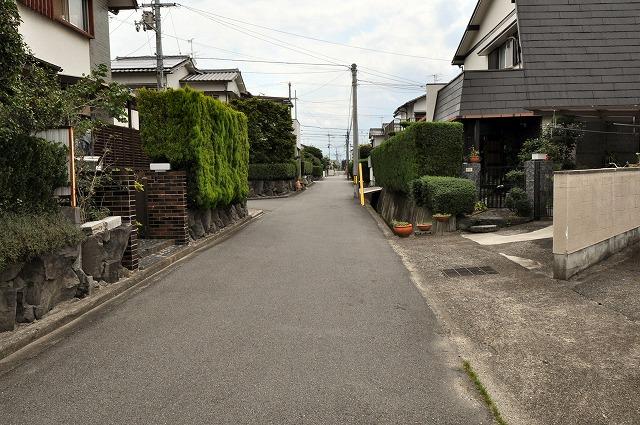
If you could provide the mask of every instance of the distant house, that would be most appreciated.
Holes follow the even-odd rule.
[[[553,123],[554,115],[572,115],[585,123],[587,131],[576,151],[577,166],[583,168],[598,168],[606,164],[613,154],[620,162],[633,161],[640,145],[640,133],[637,126],[640,121],[640,57],[637,51],[640,44],[640,0],[624,0],[604,2],[568,2],[564,0],[479,0],[463,35],[452,62],[464,71],[438,92],[434,119],[439,120],[456,120],[464,123],[467,148],[474,146],[480,150],[484,168],[510,166],[517,162],[517,155],[524,141],[539,134],[542,124]]]
[[[99,64],[110,65],[110,47],[108,14],[139,7],[136,0],[18,0],[17,5],[22,22],[19,30],[25,42],[35,57],[60,69],[60,76],[73,79],[89,73]]]
[[[433,121],[434,117],[438,91],[447,84],[427,84],[427,93],[412,99],[396,109],[394,113],[394,118],[400,122]]]
[[[386,139],[385,135],[384,130],[383,128],[371,128],[369,131],[369,139],[371,143],[371,144],[374,148],[378,146],[383,143]]]
[[[207,95],[214,97],[226,103],[232,100],[244,97],[248,94],[241,72],[237,69],[198,69],[190,56],[164,56],[164,87],[173,88],[179,88],[187,86],[203,92]],[[157,87],[156,78],[156,56],[140,56],[138,57],[118,57],[111,61],[113,79],[133,89],[142,88],[153,88]]]

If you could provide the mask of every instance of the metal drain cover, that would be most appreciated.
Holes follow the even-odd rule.
[[[446,269],[442,270],[443,274],[447,277],[453,278],[457,277],[478,276],[494,274],[498,274],[498,272],[491,267],[487,266],[483,266],[481,267],[465,267],[450,269]]]

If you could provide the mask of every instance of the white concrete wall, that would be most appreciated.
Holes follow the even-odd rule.
[[[488,9],[480,25],[480,29],[477,33],[471,45],[475,46],[485,37],[493,31],[493,34],[476,47],[467,57],[464,64],[465,70],[484,70],[488,69],[488,56],[481,56],[477,54],[489,44],[493,40],[517,20],[515,14],[507,21],[496,28],[507,16],[515,11],[515,4],[510,0],[491,0]]]
[[[78,77],[91,72],[90,47],[90,38],[64,25],[39,14],[25,7],[18,2],[18,9],[22,22],[19,29],[26,43],[37,58],[56,65],[64,69],[61,74]]]
[[[564,264],[565,274],[560,273],[561,278],[566,278],[624,247],[625,243],[634,241],[629,235],[637,233],[640,228],[640,167],[639,168],[583,170],[554,173],[554,231],[553,252],[557,261]]]
[[[437,102],[437,98],[438,92],[447,84],[427,84],[426,103],[425,105],[426,109],[426,115],[425,120],[428,122],[432,122],[434,119],[435,111]]]

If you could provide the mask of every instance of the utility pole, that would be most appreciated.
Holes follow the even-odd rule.
[[[163,70],[164,64],[163,59],[162,30],[161,7],[173,7],[178,5],[175,3],[161,3],[160,0],[155,0],[151,3],[143,4],[142,7],[150,7],[154,9],[150,17],[150,12],[143,12],[143,17],[142,21],[136,24],[136,29],[139,30],[141,24],[145,31],[154,29],[156,37],[156,67],[157,89],[161,91],[164,87],[164,74]],[[151,18],[153,21],[149,22]]]
[[[357,66],[354,62],[351,67],[352,77],[352,113],[353,149],[353,174],[354,176],[358,175],[359,147],[359,137],[358,118],[357,95]]]
[[[346,158],[345,173],[347,177],[348,180],[349,178],[349,160],[350,156],[349,154],[350,148],[350,144],[349,137],[350,139],[349,131],[347,131],[345,138],[346,146],[346,150],[345,148],[346,154]]]

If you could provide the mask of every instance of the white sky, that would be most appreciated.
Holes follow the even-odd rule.
[[[164,54],[190,54],[190,43],[175,39],[195,39],[193,46],[197,65],[202,68],[239,68],[250,93],[287,97],[289,80],[298,96],[298,117],[302,125],[328,128],[332,130],[303,127],[303,143],[321,147],[327,154],[328,132],[332,134],[332,145],[339,148],[338,154],[344,159],[345,130],[348,126],[351,76],[347,67],[286,65],[226,61],[202,59],[208,57],[259,60],[345,64],[357,63],[361,71],[359,79],[386,85],[372,85],[363,81],[359,89],[359,107],[360,141],[366,141],[369,128],[391,120],[394,109],[425,92],[419,85],[433,82],[436,73],[440,82],[448,81],[460,71],[449,64],[477,0],[406,0],[398,4],[384,0],[329,0],[310,2],[287,0],[181,0],[183,5],[225,17],[300,35],[376,50],[368,51],[319,42],[229,20],[180,7],[163,8]],[[110,20],[112,57],[130,55],[150,55],[155,53],[154,32],[136,32],[132,23],[142,15],[140,10],[136,12],[124,11]],[[378,51],[395,52],[422,57],[410,57],[385,54]],[[392,87],[388,85],[401,83],[402,87]],[[330,155],[335,159],[335,147]],[[228,22],[223,25],[215,20]]]

